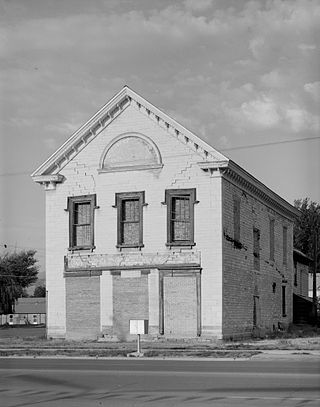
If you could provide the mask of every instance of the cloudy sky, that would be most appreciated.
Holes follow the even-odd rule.
[[[320,27],[320,4],[318,0],[256,1],[230,0],[0,0],[0,215],[0,254],[5,243],[11,250],[30,247],[37,249],[40,262],[44,260],[44,190],[30,179],[30,174],[105,103],[126,84],[148,100],[239,164],[291,203],[297,198],[308,197],[320,203],[319,126],[320,68],[319,49]]]

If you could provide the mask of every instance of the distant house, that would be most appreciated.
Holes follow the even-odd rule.
[[[313,262],[312,259],[300,251],[294,248],[293,253],[293,262],[294,266],[293,281],[293,323],[307,323],[311,322],[312,314],[313,301],[312,300],[312,289],[310,294],[309,285],[310,274],[312,278],[312,266]]]
[[[59,337],[71,339],[96,338],[102,335],[123,339],[129,337],[130,319],[148,320],[150,337],[179,337],[228,338],[262,333],[288,326],[292,321],[293,267],[293,222],[299,211],[253,176],[129,88],[125,86],[32,174],[34,181],[43,185],[46,191],[46,285],[48,292],[48,337]],[[271,165],[272,157],[267,157],[265,165]]]
[[[15,311],[14,313],[5,315],[0,315],[1,324],[18,325],[37,325],[46,323],[46,298],[19,298],[16,302],[14,309]]]
[[[309,297],[313,298],[313,272],[312,268],[309,269],[308,284],[308,293]],[[319,299],[320,297],[320,275],[319,271],[316,275],[316,294]]]

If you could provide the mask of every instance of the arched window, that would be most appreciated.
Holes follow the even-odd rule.
[[[100,172],[122,171],[131,170],[138,170],[160,168],[162,167],[162,162],[160,153],[157,147],[153,141],[147,137],[136,133],[127,133],[117,137],[108,145],[103,154],[100,163]]]

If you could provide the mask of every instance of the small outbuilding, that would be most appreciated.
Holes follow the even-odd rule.
[[[0,321],[2,325],[6,324],[13,325],[38,325],[46,323],[46,298],[19,298],[16,302],[14,309],[15,309],[15,313],[4,315],[0,315]]]
[[[294,266],[293,285],[293,322],[297,324],[301,324],[308,323],[312,322],[312,311],[313,307],[312,292],[310,297],[309,286],[309,280],[310,274],[312,277],[312,266],[313,262],[311,258],[306,255],[302,252],[294,248],[293,253],[293,262]]]

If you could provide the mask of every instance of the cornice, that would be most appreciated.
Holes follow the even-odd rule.
[[[300,217],[300,211],[278,195],[234,162],[231,160],[226,161],[216,162],[207,162],[199,163],[199,166],[205,171],[210,171],[211,174],[218,172],[224,178],[239,186],[244,190],[262,201],[266,204],[290,219]]]
[[[34,182],[44,185],[46,190],[53,190],[56,188],[56,184],[58,183],[62,183],[65,179],[66,178],[62,175],[60,174],[51,174],[47,175],[43,175],[33,176],[33,178]]]

